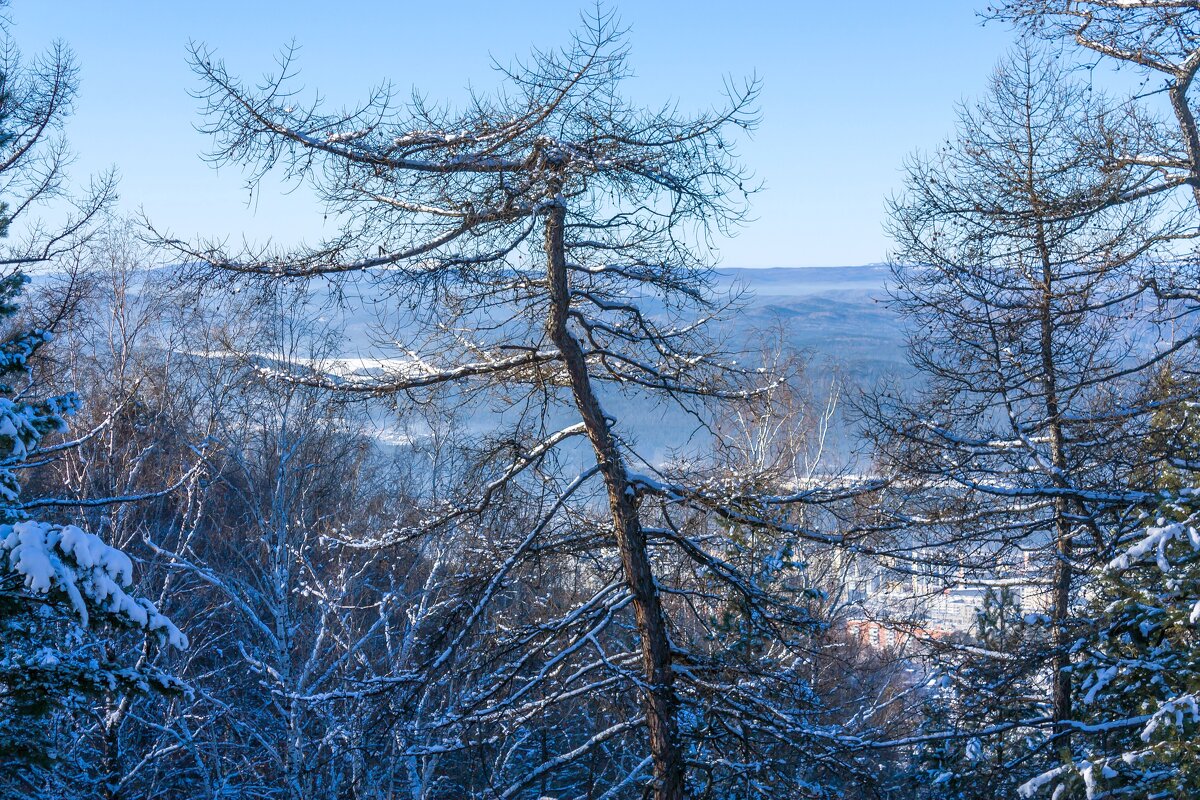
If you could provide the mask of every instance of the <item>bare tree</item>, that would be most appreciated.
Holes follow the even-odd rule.
[[[1176,128],[1157,138],[1143,149],[1123,154],[1123,159],[1157,171],[1156,179],[1130,193],[1129,200],[1140,194],[1161,192],[1179,188],[1190,189],[1194,202],[1200,210],[1200,129],[1197,125],[1193,100],[1189,97],[1200,67],[1200,4],[1186,0],[1011,0],[987,8],[986,17],[1011,21],[1027,33],[1050,40],[1068,40],[1078,46],[1083,54],[1101,61],[1132,65],[1163,81],[1162,88],[1149,90],[1142,98],[1165,91]]]
[[[142,636],[140,656],[110,649],[110,640],[88,623],[121,622],[155,632],[179,647],[187,640],[149,599],[126,593],[133,568],[128,556],[91,532],[33,519],[35,511],[51,517],[54,497],[20,497],[21,482],[17,477],[58,458],[81,440],[53,440],[52,434],[66,432],[66,417],[76,410],[77,394],[43,395],[43,372],[31,369],[51,348],[44,347],[80,299],[73,284],[62,298],[49,299],[42,293],[34,305],[19,302],[27,280],[21,267],[78,255],[115,195],[113,175],[100,176],[82,196],[72,195],[65,175],[71,154],[62,133],[77,90],[77,70],[70,52],[61,42],[33,60],[23,60],[10,34],[8,17],[0,17],[0,236],[12,237],[0,253],[6,319],[24,305],[24,320],[5,319],[2,361],[11,379],[3,386],[7,439],[4,458],[4,538],[5,634],[4,650],[5,674],[0,691],[6,698],[6,729],[20,730],[21,745],[6,757],[5,791],[31,791],[45,783],[46,771],[30,767],[47,762],[55,737],[70,738],[65,711],[79,705],[88,694],[113,689],[137,693],[153,687],[180,689],[180,684],[145,657],[154,645]],[[37,658],[15,670],[36,646]],[[35,698],[31,707],[21,702],[25,694]],[[119,623],[104,632],[119,635]],[[61,496],[61,487],[52,488],[55,499]]]
[[[957,133],[943,148],[910,161],[905,193],[892,203],[892,232],[897,243],[894,301],[908,323],[910,354],[924,382],[914,398],[880,393],[868,408],[882,465],[894,477],[885,518],[901,532],[899,564],[980,587],[1023,584],[1025,611],[1045,611],[1043,664],[1053,697],[1045,710],[1033,703],[1020,723],[1027,729],[1052,728],[1041,742],[1051,750],[1068,742],[1074,725],[1070,666],[1078,630],[1079,578],[1132,532],[1140,508],[1155,498],[1153,477],[1166,455],[1145,446],[1157,409],[1182,399],[1156,396],[1152,388],[1164,365],[1190,362],[1193,336],[1171,336],[1172,308],[1156,302],[1144,274],[1183,229],[1160,193],[1142,192],[1159,177],[1152,168],[1112,158],[1113,149],[1137,152],[1142,128],[1054,68],[1051,60],[1024,46],[995,72],[986,100],[962,109]],[[998,652],[1016,671],[1022,660]]]
[[[445,391],[453,403],[499,403],[504,409],[473,486],[422,510],[422,521],[374,541],[346,542],[376,550],[456,531],[444,580],[459,587],[422,639],[422,671],[463,681],[458,697],[439,716],[437,749],[493,746],[495,724],[513,737],[583,696],[610,698],[587,734],[547,729],[532,763],[500,759],[489,791],[504,799],[554,780],[644,728],[649,754],[610,759],[619,770],[606,797],[634,791],[651,768],[655,798],[681,798],[687,793],[687,741],[701,741],[709,753],[733,736],[746,754],[739,773],[798,780],[763,748],[789,749],[813,770],[845,768],[837,736],[814,734],[812,693],[804,691],[802,635],[816,626],[805,593],[776,592],[736,557],[741,526],[775,531],[777,554],[798,536],[827,546],[839,543],[789,515],[788,508],[824,496],[820,487],[765,495],[749,474],[722,477],[654,463],[636,450],[633,425],[613,418],[604,406],[625,396],[645,396],[683,405],[704,429],[712,403],[747,401],[774,380],[759,370],[732,365],[705,324],[731,303],[711,283],[709,237],[741,221],[749,178],[735,160],[733,133],[753,127],[756,82],[730,88],[726,104],[710,112],[684,118],[671,106],[646,111],[623,99],[627,52],[614,19],[599,12],[569,47],[501,70],[507,88],[493,97],[471,96],[461,112],[431,105],[419,96],[400,106],[382,89],[358,109],[332,114],[293,95],[291,53],[277,75],[255,89],[243,85],[206,49],[193,52],[217,162],[252,165],[251,185],[272,168],[312,185],[341,225],[341,234],[314,247],[228,251],[216,242],[192,246],[163,236],[208,279],[336,277],[340,291],[391,316],[376,338],[400,353],[361,370],[291,370],[274,377],[362,397],[420,404]],[[685,620],[702,620],[718,590],[738,597],[750,626],[783,648],[769,675],[682,648]],[[504,608],[557,571],[577,577],[547,598],[530,597],[515,627]],[[700,727],[679,725],[681,704],[703,705],[721,723]],[[628,692],[640,697],[641,713],[629,714],[621,707]],[[486,647],[493,661],[486,670],[469,647]],[[631,609],[634,637],[622,632]]]
[[[0,24],[0,151],[0,197],[5,198],[1,213],[5,228],[19,232],[18,240],[7,248],[0,263],[11,266],[51,260],[76,248],[96,230],[99,217],[115,198],[115,176],[112,172],[93,178],[89,191],[77,196],[70,191],[66,169],[73,157],[62,130],[70,115],[78,87],[78,68],[68,46],[58,41],[46,52],[26,61],[9,33],[8,19],[0,19]],[[52,212],[52,219],[38,218],[38,214]]]

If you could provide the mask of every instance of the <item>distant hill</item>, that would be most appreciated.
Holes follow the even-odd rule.
[[[904,359],[903,340],[896,315],[885,305],[888,268],[874,265],[857,267],[726,269],[717,272],[718,289],[744,290],[742,310],[717,323],[725,328],[731,348],[757,352],[775,331],[780,333],[786,344],[809,356],[811,366],[809,372],[818,391],[826,391],[832,384],[868,386],[885,374],[903,375],[908,372]],[[606,410],[620,421],[623,435],[639,440],[641,453],[655,461],[670,457],[676,448],[702,445],[705,435],[698,430],[696,420],[673,405],[657,404],[642,396],[618,397],[604,391]],[[397,354],[379,350],[368,302],[352,288],[344,295],[348,303],[336,309],[327,288],[315,284],[309,302],[296,310],[298,316],[330,326],[337,334],[347,363],[379,364],[378,357]],[[468,425],[477,432],[487,432],[498,423],[494,410],[471,409]],[[170,280],[171,267],[144,272],[141,285],[145,290]],[[389,414],[380,409],[380,441],[402,442],[403,438],[388,422]],[[404,324],[393,330],[398,341],[404,338]],[[844,438],[833,449],[845,450]]]
[[[786,344],[809,357],[809,374],[818,397],[835,385],[843,393],[870,386],[885,375],[903,376],[910,373],[904,357],[904,339],[896,314],[886,305],[889,268],[875,265],[858,267],[727,269],[717,271],[718,288],[742,293],[742,309],[717,323],[727,334],[730,348],[756,352],[778,332]],[[602,387],[601,394],[606,411],[616,419],[623,436],[637,441],[639,453],[657,463],[694,447],[706,448],[707,434],[700,430],[696,420],[673,404],[658,403],[643,395],[618,395]],[[351,354],[369,352],[369,327],[352,312],[338,322]],[[838,419],[829,442],[830,458],[843,464],[852,446]],[[482,434],[497,426],[495,411],[478,407],[469,411],[468,427]],[[655,308],[650,303],[645,309],[653,315]]]
[[[750,293],[748,305],[738,319],[726,321],[741,330],[759,330],[781,325],[790,345],[811,355],[816,367],[823,364],[837,366],[849,379],[862,383],[870,383],[885,373],[905,373],[904,339],[896,314],[886,306],[886,286],[890,273],[888,267],[872,265],[857,267],[831,267],[722,270],[720,275],[732,285],[744,285]]]
[[[781,331],[785,342],[810,358],[809,374],[818,393],[827,391],[834,381],[843,393],[870,386],[885,375],[904,377],[912,373],[905,360],[904,337],[897,314],[886,305],[889,267],[873,266],[720,270],[718,279],[729,289],[745,289],[744,306],[738,315],[724,319],[720,324],[728,327],[734,344],[753,351],[763,340],[762,332]],[[696,442],[696,422],[674,407],[641,408],[635,399],[606,398],[606,409],[632,431],[644,455],[656,461],[669,457],[675,447]],[[830,469],[846,462],[854,445],[837,420],[829,443]]]

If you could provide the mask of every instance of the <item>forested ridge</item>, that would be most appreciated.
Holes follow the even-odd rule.
[[[981,19],[1012,31],[1012,44],[942,142],[913,142],[900,191],[886,200],[892,251],[884,302],[904,333],[906,368],[888,371],[886,345],[840,365],[794,346],[786,314],[771,319],[719,266],[714,243],[728,235],[754,236],[753,201],[762,186],[738,151],[768,113],[758,77],[729,80],[704,111],[637,104],[626,91],[637,49],[613,9],[590,8],[564,42],[496,68],[502,88],[439,100],[375,89],[358,106],[332,107],[301,88],[299,49],[285,49],[274,75],[246,82],[213,43],[190,46],[201,152],[260,193],[276,178],[310,193],[338,230],[319,242],[251,244],[231,230],[194,240],[116,211],[117,176],[74,177],[69,137],[80,68],[66,45],[22,56],[10,18],[0,20],[0,776],[0,798],[226,798],[308,800],[730,800],[746,798],[1200,798],[1200,260],[1200,129],[1192,84],[1200,67],[1200,0],[1012,0],[979,10]],[[1136,75],[1137,91],[1104,90],[1105,69]]]

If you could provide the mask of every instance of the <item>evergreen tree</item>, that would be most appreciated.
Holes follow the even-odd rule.
[[[1074,749],[1060,766],[1046,772],[1021,787],[1023,796],[1049,795],[1056,797],[1191,797],[1200,793],[1200,638],[1197,634],[1200,612],[1200,492],[1192,486],[1169,491],[1139,540],[1107,565],[1101,574],[1093,601],[1094,629],[1075,668],[1079,728]]]
[[[1052,646],[1040,616],[1023,613],[1016,593],[1006,587],[986,592],[972,635],[962,635],[947,644],[946,662],[932,680],[923,718],[922,731],[934,736],[916,750],[915,795],[952,800],[979,800],[1012,796],[1020,773],[1015,767],[1046,758],[1039,752],[1048,735],[1040,725],[1051,712],[1040,670]]]
[[[78,398],[73,394],[46,395],[35,385],[29,363],[36,352],[53,339],[51,331],[18,323],[19,299],[29,281],[18,265],[51,259],[64,248],[81,245],[91,233],[92,223],[111,198],[111,182],[102,180],[99,191],[79,205],[57,232],[31,237],[24,247],[6,251],[0,265],[9,269],[0,284],[0,418],[0,773],[6,777],[0,792],[34,786],[39,777],[29,768],[54,762],[62,755],[56,744],[69,740],[69,715],[57,713],[79,708],[95,693],[119,688],[181,690],[181,682],[151,665],[144,654],[133,664],[122,664],[112,645],[97,634],[108,625],[139,627],[178,648],[186,647],[186,637],[148,600],[130,594],[132,563],[127,555],[74,525],[60,525],[32,518],[22,497],[18,471],[63,449],[64,445],[43,447],[45,437],[66,431],[65,418],[74,412]],[[52,133],[62,124],[75,90],[75,65],[68,52],[60,46],[34,68],[24,68],[1,20],[0,34],[5,34],[0,64],[0,183],[22,211],[60,194],[67,153]],[[8,203],[0,202],[0,238],[7,237],[14,215]]]
[[[95,630],[106,625],[137,626],[178,648],[186,647],[186,637],[149,600],[131,595],[132,561],[125,554],[75,526],[54,524],[33,519],[23,507],[17,470],[48,450],[42,447],[44,437],[65,430],[65,417],[73,412],[77,400],[73,394],[34,398],[34,387],[18,383],[29,376],[29,358],[52,338],[50,331],[16,329],[0,345],[0,493],[0,762],[7,770],[54,761],[57,720],[53,712],[73,708],[93,692],[120,688],[181,690],[181,682],[148,663],[128,665],[115,660]],[[0,281],[0,316],[10,320],[18,309],[17,300],[29,279],[16,271]]]

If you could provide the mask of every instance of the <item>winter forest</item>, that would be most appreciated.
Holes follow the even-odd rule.
[[[1200,798],[1200,95],[1200,0],[998,0],[976,14],[1010,38],[941,141],[909,141],[900,190],[886,202],[890,247],[885,303],[903,336],[905,369],[882,375],[831,372],[786,337],[787,320],[751,330],[748,288],[725,279],[715,242],[733,231],[752,238],[759,179],[740,151],[770,110],[755,75],[717,85],[702,110],[630,99],[638,42],[614,7],[588,7],[559,41],[496,61],[498,87],[445,98],[379,88],[346,108],[320,99],[321,78],[286,49],[273,76],[247,79],[213,42],[191,45],[196,152],[253,192],[283,184],[309,191],[337,234],[259,244],[232,230],[202,240],[164,228],[149,205],[137,216],[117,212],[117,177],[71,171],[80,64],[66,44],[22,53],[19,1],[3,8],[0,39],[0,798],[327,800],[706,800]]]

